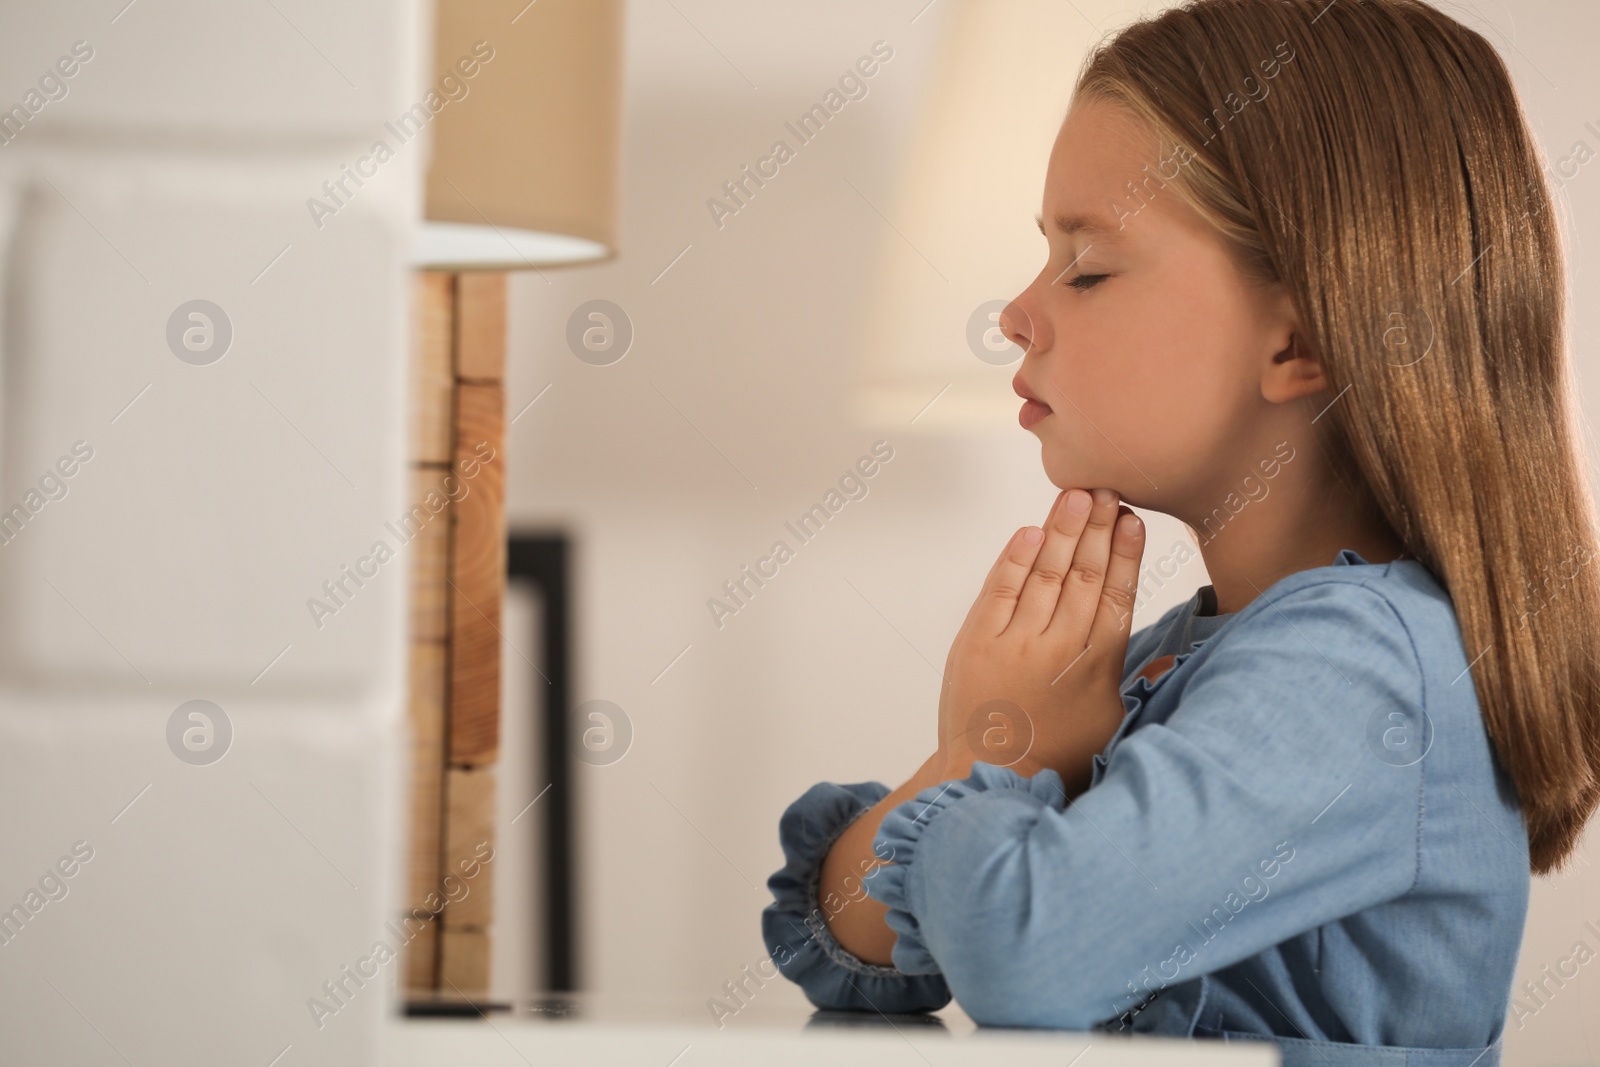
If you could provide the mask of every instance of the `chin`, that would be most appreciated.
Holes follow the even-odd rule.
[[[1147,496],[1148,485],[1143,482],[1132,483],[1122,474],[1106,474],[1102,466],[1064,461],[1052,461],[1047,451],[1044,457],[1045,473],[1053,485],[1060,490],[1075,488],[1090,490],[1098,488],[1108,488],[1116,493],[1121,504],[1149,510],[1151,505],[1142,502],[1141,497]]]
[[[1046,445],[1042,450],[1043,468],[1050,481],[1057,489],[1064,490],[1075,488],[1091,489],[1099,487],[1108,487],[1104,481],[1095,481],[1095,477],[1104,477],[1097,474],[1098,465],[1063,458],[1059,455],[1053,455],[1050,447]]]

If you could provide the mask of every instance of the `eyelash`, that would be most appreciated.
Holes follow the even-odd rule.
[[[1086,291],[1093,288],[1110,275],[1104,274],[1081,274],[1063,284],[1082,291]],[[1089,284],[1081,284],[1085,279],[1089,279]]]

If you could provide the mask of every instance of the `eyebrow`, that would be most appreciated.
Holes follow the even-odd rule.
[[[1079,232],[1095,234],[1108,239],[1116,237],[1119,229],[1102,217],[1086,213],[1076,214],[1067,214],[1057,213],[1052,218],[1052,222],[1061,233],[1068,235]],[[1036,215],[1036,222],[1041,234],[1045,234],[1043,215]]]

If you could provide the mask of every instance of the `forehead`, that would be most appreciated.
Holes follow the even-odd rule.
[[[1140,209],[1141,199],[1129,191],[1129,181],[1147,198],[1160,190],[1160,179],[1151,179],[1148,193],[1144,188],[1147,164],[1154,173],[1158,159],[1156,138],[1138,119],[1120,105],[1096,100],[1075,103],[1061,126],[1051,152],[1045,180],[1043,213],[1039,218],[1041,229],[1106,241],[1128,238],[1127,228],[1120,223],[1124,216]]]

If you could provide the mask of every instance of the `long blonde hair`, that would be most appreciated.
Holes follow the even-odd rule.
[[[1147,190],[1166,185],[1217,229],[1243,275],[1256,286],[1286,286],[1336,401],[1319,421],[1334,467],[1448,591],[1456,610],[1481,713],[1498,758],[1513,779],[1530,841],[1530,869],[1538,875],[1565,868],[1600,795],[1600,680],[1596,669],[1600,592],[1596,522],[1565,349],[1565,277],[1553,197],[1506,67],[1485,38],[1419,0],[1194,0],[1118,31],[1093,49],[1078,78],[1074,99],[1119,102],[1151,126],[1170,159]]]

